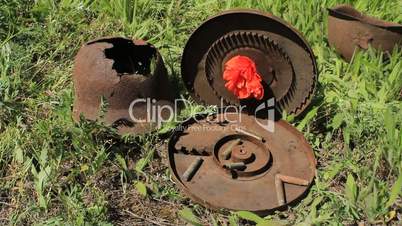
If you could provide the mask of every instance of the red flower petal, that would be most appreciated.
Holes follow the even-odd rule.
[[[263,98],[264,94],[264,90],[261,82],[262,80],[260,75],[258,73],[255,64],[249,57],[238,55],[227,61],[225,65],[225,69],[223,74],[223,78],[226,82],[225,87],[240,99],[245,99],[251,96],[259,100]]]
[[[237,95],[240,99],[244,99],[249,97],[250,95],[247,89],[248,88],[242,88],[238,90],[237,91]]]

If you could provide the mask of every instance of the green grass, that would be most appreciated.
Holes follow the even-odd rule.
[[[397,0],[320,1],[246,0],[157,0],[118,0],[114,1],[102,0],[37,0],[0,0],[0,224],[77,225],[90,224],[131,224],[135,225],[166,224],[204,224],[227,225],[246,224],[244,218],[266,226],[279,223],[291,225],[341,225],[358,223],[399,225],[402,220],[402,103],[400,93],[402,86],[402,49],[396,49],[384,61],[384,55],[373,50],[357,54],[351,64],[346,63],[328,46],[326,34],[327,20],[326,8],[341,2],[349,2],[360,10],[379,18],[402,23],[402,2]],[[111,129],[100,124],[83,121],[77,125],[72,121],[71,110],[73,96],[71,76],[74,56],[82,43],[96,37],[117,35],[148,40],[159,48],[169,70],[170,78],[180,83],[180,60],[184,45],[192,31],[207,17],[224,10],[237,7],[261,9],[281,17],[299,29],[310,43],[316,55],[320,73],[319,83],[310,113],[304,118],[285,117],[292,123],[300,128],[313,146],[318,163],[318,172],[315,183],[306,199],[286,211],[275,213],[263,219],[246,212],[211,211],[193,203],[181,195],[170,178],[166,160],[166,141],[157,133],[139,137],[120,137]],[[201,109],[191,104],[183,114],[183,118]],[[182,87],[181,94],[188,98],[188,94]]]

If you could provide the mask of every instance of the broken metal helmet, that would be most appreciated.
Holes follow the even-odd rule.
[[[351,60],[356,49],[360,49],[364,50],[372,46],[373,48],[388,52],[392,51],[395,45],[402,45],[402,25],[377,19],[372,17],[367,16],[358,11],[351,6],[343,4],[330,9],[328,9],[329,13],[328,24],[328,39],[330,46],[334,47],[339,54],[347,61]]]
[[[120,134],[141,134],[155,129],[158,124],[158,115],[149,115],[149,106],[154,106],[171,105],[173,98],[163,60],[161,56],[155,47],[141,40],[134,40],[118,37],[107,37],[91,41],[82,46],[75,59],[73,77],[75,96],[73,111],[73,119],[79,122],[81,115],[88,120],[99,120],[104,122],[117,128]]]
[[[312,51],[309,45],[299,32],[281,19],[270,14],[254,10],[230,10],[213,17],[204,22],[190,37],[185,47],[182,59],[182,76],[185,85],[196,101],[204,104],[224,106],[233,105],[257,106],[274,97],[276,101],[276,106],[278,110],[298,115],[307,107],[313,95],[318,75],[317,65]]]

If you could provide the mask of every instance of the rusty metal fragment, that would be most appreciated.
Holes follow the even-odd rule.
[[[284,183],[287,183],[302,186],[308,186],[310,181],[299,178],[285,175],[277,174],[275,176],[275,184],[277,196],[278,205],[283,205],[287,203],[284,187]]]
[[[356,49],[364,50],[371,46],[376,49],[386,52],[392,51],[395,45],[402,45],[402,25],[377,19],[363,14],[349,5],[343,4],[330,9],[328,9],[329,13],[328,24],[328,38],[330,46],[334,47],[339,54],[347,61],[351,60]]]
[[[185,122],[176,129],[169,142],[168,149],[169,164],[174,179],[183,192],[196,202],[211,208],[225,208],[233,210],[247,210],[263,214],[296,202],[302,198],[307,192],[314,179],[316,164],[312,149],[300,132],[283,120],[275,121],[275,132],[269,132],[259,125],[254,117],[246,114],[225,114],[219,113],[213,118],[201,114]],[[201,158],[203,163],[195,171],[191,170],[191,178],[189,182],[186,172]],[[196,144],[201,151],[188,152],[184,146],[188,144],[190,150],[195,147],[192,143]],[[238,128],[246,128],[254,133],[247,133],[239,132]],[[224,117],[229,122],[223,125],[218,119]],[[259,119],[260,124],[266,122]]]
[[[73,77],[75,96],[73,111],[73,116],[75,121],[79,121],[81,115],[85,118],[91,120],[100,120],[117,128],[120,134],[127,134],[125,133],[138,134],[148,132],[156,128],[157,120],[153,120],[148,116],[147,105],[144,101],[140,101],[131,108],[133,116],[137,119],[145,120],[142,122],[134,122],[129,113],[130,104],[135,100],[140,100],[148,98],[157,100],[153,106],[168,105],[172,105],[173,97],[170,87],[166,69],[163,60],[161,56],[155,47],[141,40],[134,40],[118,37],[107,37],[91,41],[82,46],[75,58]],[[106,101],[105,108],[105,112],[101,112],[101,107],[102,97]]]
[[[270,98],[275,96],[277,109],[285,110],[289,113],[300,114],[307,106],[312,98],[318,74],[316,62],[311,48],[298,31],[282,20],[270,14],[254,10],[230,10],[222,13],[207,20],[192,34],[185,47],[182,59],[182,77],[187,88],[197,102],[212,105],[220,105],[222,100],[224,106],[235,105],[257,106]],[[246,56],[255,62],[258,73],[262,76],[265,96],[260,100],[252,99],[240,100],[231,92],[226,89],[223,77],[224,65],[233,57],[239,55]]]
[[[186,180],[184,181],[190,181],[191,179],[194,175],[201,165],[203,161],[203,159],[199,157],[193,161],[193,162],[187,169],[184,173],[182,177]]]

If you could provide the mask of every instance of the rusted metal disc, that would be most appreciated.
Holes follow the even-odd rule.
[[[352,59],[355,49],[367,49],[370,45],[374,48],[384,51],[392,51],[395,45],[402,45],[402,25],[377,19],[372,17],[366,16],[349,5],[340,5],[328,10],[329,11],[328,26],[328,36],[329,44],[336,49],[343,58],[348,61]]]
[[[312,50],[302,36],[293,28],[282,20],[270,14],[252,10],[230,10],[222,13],[207,20],[192,34],[185,47],[182,59],[182,77],[188,90],[198,102],[213,105],[220,105],[222,100],[224,105],[239,105],[243,103],[224,87],[225,82],[222,77],[224,65],[232,57],[238,55],[247,56],[255,62],[257,69],[263,80],[266,96],[259,102],[263,102],[272,97],[276,98],[278,110],[285,110],[289,113],[300,114],[307,106],[312,98],[318,74],[316,63]]]
[[[282,207],[300,200],[307,191],[314,179],[316,163],[312,149],[300,132],[286,122],[281,120],[274,123],[274,132],[270,132],[260,125],[267,124],[267,120],[258,119],[246,114],[219,114],[211,116],[199,116],[191,119],[182,124],[175,132],[169,142],[169,163],[173,177],[184,193],[197,202],[210,208],[225,208],[233,210],[247,210],[263,214],[278,208]]]
[[[117,127],[120,134],[124,134],[128,133],[137,134],[148,132],[156,128],[159,119],[148,117],[149,113],[149,104],[155,107],[165,105],[172,105],[173,97],[163,60],[161,56],[155,47],[141,40],[134,40],[118,37],[106,37],[91,41],[82,46],[75,58],[73,77],[75,96],[73,111],[74,120],[79,121],[81,115],[90,120],[102,120],[108,124]],[[101,107],[102,97],[107,103],[103,118],[102,116]],[[137,99],[138,103],[132,105],[130,114],[130,105]],[[145,99],[149,100],[148,104]]]

